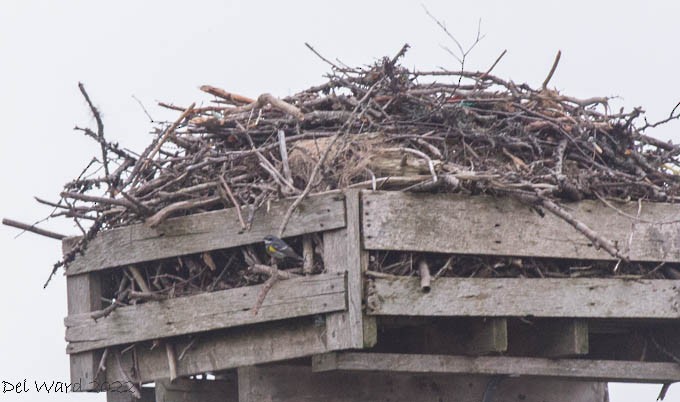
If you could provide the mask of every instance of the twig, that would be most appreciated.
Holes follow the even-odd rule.
[[[125,382],[130,384],[130,390],[137,399],[141,399],[141,394],[139,390],[135,384],[134,386],[134,384],[128,375],[123,368],[122,363],[120,357],[120,353],[114,353],[116,359],[119,372],[121,376],[125,381]]]
[[[202,91],[223,99],[234,105],[242,105],[249,104],[255,102],[255,100],[244,96],[225,91],[223,89],[208,85],[204,85],[200,87],[201,92]]]
[[[143,292],[135,291],[129,291],[129,299],[146,300],[150,300],[159,301],[168,299],[168,297],[154,292],[148,291],[141,291]]]
[[[505,49],[498,57],[491,66],[483,75],[483,77],[488,76],[493,70],[496,66],[501,60],[507,52],[507,49]]]
[[[109,315],[119,307],[126,306],[118,300],[124,300],[131,294],[129,289],[122,292],[110,305],[105,308],[101,310],[96,311],[91,314],[91,318],[97,321],[98,319],[107,317]]]
[[[300,277],[300,276],[289,272],[280,270],[276,268],[267,265],[259,264],[252,264],[249,268],[250,271],[254,273],[265,274],[271,276],[275,276],[281,279],[290,279]]]
[[[69,236],[63,235],[58,233],[35,227],[35,225],[31,225],[23,223],[7,218],[3,218],[2,224],[24,230],[33,233],[54,239],[58,240],[62,240]]]
[[[101,117],[100,113],[96,107],[95,107],[86,91],[83,83],[79,82],[78,86],[81,93],[85,99],[97,124],[97,136],[99,140],[101,148],[102,158],[102,163],[105,172],[105,176],[109,176],[107,149],[105,145],[106,142],[104,138],[104,126]]]
[[[454,256],[450,256],[442,267],[435,274],[433,279],[435,280],[438,278],[451,267],[452,263],[454,259]]]
[[[152,293],[145,280],[138,268],[135,266],[129,266],[128,269],[134,280],[137,284],[141,291],[145,293]]]
[[[173,344],[166,340],[165,346],[168,363],[169,369],[169,379],[172,383],[177,377],[177,359],[175,351]]]
[[[184,357],[185,355],[191,348],[195,343],[197,339],[197,337],[195,337],[191,339],[191,340],[181,351],[177,359],[179,361],[181,361]]]
[[[278,274],[270,276],[264,284],[261,290],[258,295],[256,302],[253,308],[253,315],[257,315],[269,291],[272,289],[274,285],[280,278]]]
[[[102,197],[72,192],[61,192],[60,196],[64,198],[68,198],[82,201],[122,206],[131,210],[136,210],[137,206],[128,200],[124,200],[115,198]]]
[[[177,211],[184,210],[188,210],[205,207],[209,206],[221,201],[221,197],[217,196],[207,198],[198,200],[184,201],[174,203],[162,209],[152,216],[144,221],[148,227],[155,227],[161,224],[168,216]]]
[[[369,277],[375,278],[394,279],[401,278],[401,276],[389,274],[381,272],[369,270],[368,270],[364,272],[365,275]]]
[[[346,68],[342,68],[338,66],[334,63],[330,61],[313,48],[309,43],[305,42],[305,46],[324,62],[328,64],[334,69],[340,72],[348,71],[347,70]]]
[[[101,358],[97,367],[97,369],[93,378],[94,379],[96,380],[99,376],[100,373],[106,371],[106,362],[108,355],[109,348],[105,348]]]
[[[160,150],[165,141],[172,136],[177,128],[188,116],[192,114],[196,103],[192,103],[179,117],[176,121],[171,124],[165,131],[155,144],[152,143],[142,154],[135,165],[127,180],[133,187],[139,181],[139,173],[145,170],[156,155]]]
[[[180,116],[176,121],[172,123],[164,133],[151,151],[146,157],[145,163],[150,160],[153,160],[155,156],[159,151],[164,143],[173,135],[175,131],[184,120],[193,112],[193,108],[195,107],[195,103],[192,103]]]
[[[279,145],[279,149],[281,157],[283,169],[284,176],[289,183],[293,183],[292,177],[288,160],[288,153],[286,145],[286,138],[284,130],[279,129],[277,133],[278,137]]]
[[[591,240],[596,247],[601,247],[612,256],[627,262],[629,261],[627,256],[622,256],[615,245],[588,227],[587,225],[573,217],[569,212],[554,202],[542,196],[530,196],[530,198],[536,201],[546,209],[562,219],[568,223]],[[525,197],[520,197],[521,199]]]
[[[238,202],[232,193],[231,189],[222,175],[219,177],[221,185],[220,189],[222,189],[225,193],[225,194],[233,204],[242,229],[245,230],[247,227],[242,215],[240,206]]]
[[[643,131],[649,128],[654,128],[660,125],[664,124],[673,120],[680,119],[680,114],[674,115],[675,111],[680,107],[680,102],[678,102],[672,110],[668,118],[664,119],[661,120],[651,124],[647,123],[646,125],[639,129],[639,131]]]
[[[542,88],[543,90],[547,89],[547,86],[553,75],[556,70],[556,69],[561,57],[561,50],[557,52],[557,53],[551,68],[549,72],[547,77],[545,79],[542,84]]]
[[[269,104],[273,107],[283,112],[291,115],[300,121],[304,120],[305,118],[304,114],[300,110],[300,109],[282,100],[277,98],[270,94],[264,93],[258,97],[257,101],[252,104],[256,107],[263,107],[267,104]]]
[[[138,99],[133,93],[132,97],[140,106],[145,114],[149,119],[150,123],[155,123],[154,119],[152,117],[147,110],[143,104],[140,99]]]

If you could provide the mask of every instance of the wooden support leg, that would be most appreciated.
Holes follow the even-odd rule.
[[[418,374],[379,372],[346,372],[338,371],[313,374],[309,366],[272,365],[239,368],[239,402],[310,402],[314,401],[343,402],[376,401],[405,402],[414,402],[454,400],[458,402],[478,402],[482,400],[490,380],[499,381],[494,393],[493,401],[554,402],[604,402],[607,390],[606,383],[573,381],[556,379],[528,378],[517,378],[440,374]]]
[[[101,282],[98,273],[86,273],[77,275],[67,276],[66,281],[67,282],[68,314],[72,315],[94,311],[102,308],[101,295]],[[81,391],[91,391],[99,389],[98,384],[102,384],[104,380],[104,376],[101,372],[98,377],[94,378],[101,360],[102,352],[98,351],[90,351],[68,355],[70,358],[70,370],[71,382],[81,384]],[[73,246],[74,242],[71,238],[65,239],[62,245],[64,254]]]
[[[490,318],[486,319],[474,319],[470,324],[468,335],[465,345],[466,354],[475,355],[503,352],[507,351],[508,343],[507,320],[504,318]]]
[[[368,253],[363,249],[361,241],[361,231],[360,190],[351,190],[346,192],[346,228],[332,231],[324,232],[324,265],[327,272],[347,272],[347,312],[329,314],[326,319],[327,331],[327,345],[330,350],[337,350],[370,347],[376,343],[377,337],[377,327],[375,323],[375,318],[365,316],[362,309],[363,289],[363,272],[367,269],[368,261]]]
[[[510,340],[509,353],[514,356],[559,357],[581,356],[589,354],[589,328],[587,320],[581,319],[565,319],[537,319],[529,321],[511,320],[509,331]]]
[[[238,402],[238,396],[237,385],[235,380],[200,380],[178,379],[172,382],[168,380],[161,380],[156,382],[155,402]]]
[[[588,324],[586,320],[580,319],[561,319],[557,320],[551,320],[545,323],[541,337],[542,350],[540,356],[551,357],[566,357],[582,355],[588,355],[589,349]]]
[[[127,392],[109,391],[106,393],[107,397],[106,402],[155,402],[156,400],[155,393],[153,388],[141,388],[141,399],[137,399],[132,392]]]

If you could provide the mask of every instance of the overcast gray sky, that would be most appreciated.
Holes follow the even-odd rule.
[[[176,115],[154,106],[157,99],[187,106],[191,101],[207,102],[210,98],[196,89],[205,83],[253,97],[267,91],[282,97],[320,82],[327,67],[303,46],[308,41],[329,58],[337,57],[349,65],[367,64],[384,55],[393,55],[406,42],[412,46],[404,61],[407,66],[456,68],[458,63],[439,46],[453,46],[424,12],[420,2],[316,1],[265,2],[261,1],[75,1],[4,0],[0,6],[0,186],[0,215],[33,223],[51,212],[33,201],[33,195],[56,200],[63,184],[74,178],[99,149],[94,142],[71,130],[74,125],[94,125],[76,86],[82,80],[103,115],[107,137],[138,151],[148,143],[151,125],[132,95],[140,99],[156,120],[174,120]],[[509,52],[494,71],[498,75],[539,87],[547,73],[557,50],[562,50],[562,60],[550,85],[572,96],[618,96],[612,103],[617,108],[643,106],[650,120],[664,119],[680,99],[678,40],[680,33],[680,2],[606,1],[533,2],[477,1],[424,1],[430,12],[447,23],[449,30],[464,44],[472,44],[480,18],[485,38],[469,56],[468,69],[486,70],[505,48]],[[41,289],[53,263],[61,256],[59,242],[28,234],[15,239],[16,230],[0,226],[3,265],[0,286],[0,381],[68,381],[68,360],[65,350],[63,319],[66,314],[65,279],[59,274],[46,290]],[[659,386],[615,385],[610,388],[612,402],[654,401]],[[104,395],[101,395],[0,394],[0,401],[104,401]],[[680,142],[680,125],[676,123],[656,129],[655,136]],[[68,234],[78,233],[69,221],[49,221],[44,227]],[[680,388],[672,388],[667,400],[680,402]]]

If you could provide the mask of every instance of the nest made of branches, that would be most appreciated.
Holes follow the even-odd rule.
[[[76,127],[101,145],[101,156],[89,164],[79,177],[65,185],[58,202],[39,200],[56,208],[52,216],[72,217],[83,232],[82,240],[54,268],[67,264],[102,230],[139,223],[155,226],[171,217],[224,208],[248,206],[238,222],[246,231],[252,223],[253,211],[272,200],[288,197],[296,198],[278,233],[282,233],[292,210],[309,194],[335,189],[357,188],[478,194],[517,198],[531,205],[540,205],[576,226],[562,202],[586,199],[676,202],[680,197],[680,146],[650,137],[646,131],[680,116],[672,114],[667,120],[652,124],[646,122],[642,109],[611,111],[606,96],[581,99],[561,94],[547,86],[555,66],[540,88],[515,83],[486,72],[450,70],[424,71],[407,69],[398,63],[408,46],[395,55],[361,68],[333,67],[323,83],[281,99],[265,93],[253,99],[208,85],[200,88],[214,97],[208,106],[159,104],[180,112],[176,121],[158,126],[154,138],[139,155],[104,138],[102,118],[81,83],[80,87],[98,124],[96,129]],[[191,269],[174,281],[168,279],[161,289],[216,289],[218,272],[205,257],[181,257],[170,270],[191,266],[190,258],[207,270],[187,283]],[[610,241],[590,229],[582,233],[621,261],[626,259]],[[235,274],[227,286],[258,282],[247,275]],[[147,283],[162,283],[153,266],[144,267]],[[242,263],[232,272],[239,273],[248,262],[237,256]],[[228,255],[214,257],[227,266]]]

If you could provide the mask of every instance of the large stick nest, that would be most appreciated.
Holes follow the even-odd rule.
[[[679,146],[647,136],[646,130],[657,125],[647,123],[640,108],[627,111],[611,112],[606,96],[582,99],[566,96],[544,85],[539,89],[499,78],[488,72],[452,71],[412,71],[398,64],[406,46],[398,55],[361,68],[334,67],[325,82],[280,100],[267,93],[253,99],[209,86],[200,88],[216,97],[208,107],[162,105],[182,112],[176,122],[160,126],[151,144],[139,155],[105,139],[100,115],[81,86],[98,124],[97,130],[78,128],[101,144],[102,154],[80,177],[66,184],[55,214],[74,218],[79,226],[92,222],[81,244],[65,257],[66,264],[98,231],[142,222],[155,227],[167,218],[204,211],[245,206],[241,224],[246,228],[252,223],[252,211],[270,200],[293,196],[300,200],[311,193],[353,187],[407,191],[452,192],[513,196],[533,205],[542,206],[567,220],[562,202],[588,199],[674,202],[680,199]],[[596,233],[583,233],[612,254],[625,259]],[[94,169],[105,173],[97,178],[88,174]]]

